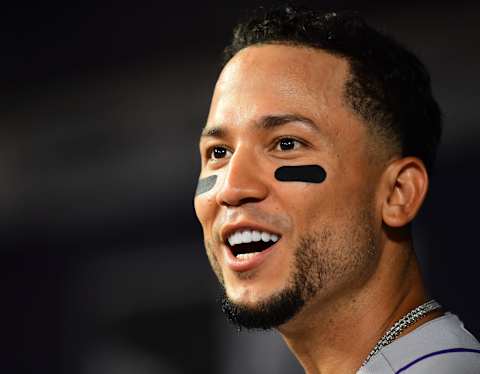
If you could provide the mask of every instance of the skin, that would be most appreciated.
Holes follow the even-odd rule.
[[[422,161],[412,157],[402,158],[398,151],[373,135],[368,126],[348,105],[343,95],[345,82],[350,78],[348,61],[319,50],[285,45],[259,45],[245,48],[232,58],[224,68],[216,85],[206,126],[200,141],[202,160],[201,177],[218,176],[214,189],[195,197],[195,209],[203,230],[208,257],[216,274],[233,302],[253,308],[289,286],[294,270],[295,252],[306,235],[318,238],[312,249],[323,271],[314,274],[318,288],[298,314],[277,328],[308,374],[321,373],[355,373],[376,342],[395,321],[427,299],[416,259],[412,250],[409,231],[405,227],[415,216],[424,199],[428,186],[428,176]],[[226,249],[222,235],[226,227],[237,225],[258,225],[280,235],[281,239],[260,265],[248,271],[236,271],[227,265]],[[319,164],[327,171],[327,179],[319,184],[276,181],[274,172],[279,166]],[[309,120],[292,120],[277,126],[261,126],[266,116],[298,116]],[[282,137],[298,140],[293,149],[282,149],[278,142]],[[216,158],[211,153],[216,146],[224,149],[224,157]],[[410,328],[407,332],[438,315],[433,313]]]

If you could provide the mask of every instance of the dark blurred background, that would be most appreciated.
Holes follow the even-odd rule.
[[[165,2],[54,2],[2,3],[0,14],[0,244],[1,338],[0,369],[1,373],[135,374],[218,373],[298,373],[302,372],[276,333],[239,334],[225,322],[216,303],[218,287],[203,251],[200,230],[193,213],[192,196],[198,172],[197,137],[204,123],[218,69],[221,50],[228,41],[232,25],[250,8],[271,2],[249,1]],[[360,10],[373,25],[397,37],[418,54],[431,71],[434,91],[445,114],[445,131],[431,193],[415,227],[417,249],[430,290],[449,309],[459,314],[472,333],[480,335],[478,271],[479,159],[480,6],[478,2],[359,2],[347,1],[303,2],[314,7]]]

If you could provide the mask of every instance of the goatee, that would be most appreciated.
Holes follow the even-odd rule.
[[[292,276],[287,287],[285,289],[258,303],[254,306],[248,306],[235,303],[229,299],[225,291],[221,299],[221,307],[228,320],[238,328],[269,330],[277,327],[287,322],[295,316],[302,308],[305,304],[322,286],[321,267],[321,263],[318,259],[318,255],[315,250],[320,241],[318,237],[314,236],[302,239],[295,253],[295,264]]]

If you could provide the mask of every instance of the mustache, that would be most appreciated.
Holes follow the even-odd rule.
[[[220,229],[226,224],[233,222],[244,220],[257,223],[257,224],[275,228],[282,232],[284,232],[290,229],[292,225],[290,216],[286,213],[270,212],[261,209],[257,206],[246,204],[240,207],[230,207],[225,209],[223,213],[219,215],[213,227],[213,231],[215,235],[216,240],[220,241]]]

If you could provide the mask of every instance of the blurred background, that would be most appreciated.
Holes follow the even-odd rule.
[[[1,330],[0,371],[4,373],[94,374],[261,373],[302,373],[276,333],[238,333],[226,323],[217,304],[219,288],[204,254],[200,229],[194,215],[192,198],[199,169],[197,138],[206,118],[211,93],[218,73],[221,50],[230,38],[230,29],[246,10],[270,1],[149,2],[14,2],[2,4],[0,15],[0,252]],[[431,71],[434,91],[445,114],[445,132],[431,192],[415,227],[417,251],[431,292],[449,309],[459,314],[472,333],[480,335],[478,216],[480,212],[479,143],[480,30],[479,26],[480,2],[340,1],[303,2],[314,8],[357,9],[375,26],[392,34],[418,54]]]

